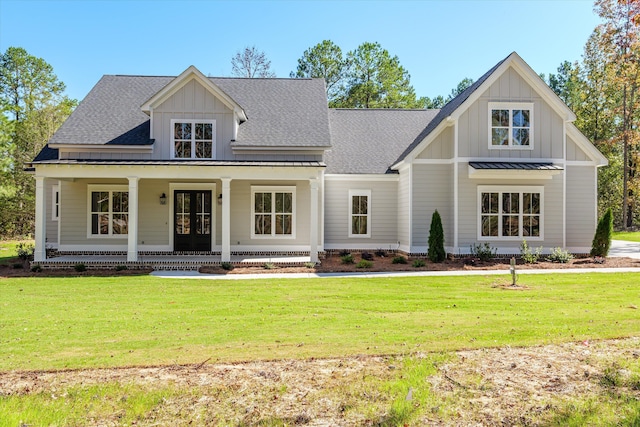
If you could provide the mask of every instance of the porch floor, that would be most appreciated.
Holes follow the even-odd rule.
[[[215,266],[221,264],[221,255],[138,255],[138,261],[128,262],[126,255],[61,255],[49,258],[45,261],[32,263],[38,264],[45,268],[63,268],[72,267],[77,264],[83,264],[90,268],[113,268],[120,265],[124,265],[130,268],[151,268],[155,270],[196,270],[202,266]],[[235,265],[250,266],[262,266],[267,263],[283,266],[301,266],[311,261],[310,256],[270,255],[232,255],[230,262]]]

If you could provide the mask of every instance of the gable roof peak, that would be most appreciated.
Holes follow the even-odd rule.
[[[231,97],[193,65],[190,66],[144,103],[141,107],[142,111],[149,114],[151,110],[175,93],[190,81],[195,79],[210,92],[219,99],[229,108],[235,112],[242,122],[246,121],[247,117],[243,108]]]

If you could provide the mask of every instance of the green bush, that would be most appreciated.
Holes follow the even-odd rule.
[[[592,246],[590,254],[592,256],[605,257],[608,255],[611,243],[613,230],[613,215],[610,207],[600,219],[592,242]]]
[[[226,271],[230,271],[234,269],[234,267],[232,263],[228,262],[221,262],[220,266],[221,266],[222,269]]]
[[[305,267],[310,269],[315,268],[316,264],[315,262],[306,262],[304,265]]]
[[[275,268],[275,265],[272,263],[265,263],[263,267],[264,267],[264,269],[270,270]]]
[[[397,256],[392,259],[392,264],[407,264],[407,259],[403,256]]]
[[[31,260],[33,259],[35,248],[33,244],[20,242],[17,246],[16,249],[17,254],[20,259],[24,261]]]
[[[362,259],[357,263],[355,267],[360,269],[363,268],[370,268],[373,266],[373,262],[368,260]]]
[[[128,270],[128,266],[126,265],[117,265],[115,268],[116,271],[119,271]]]
[[[22,263],[13,263],[12,265],[13,269],[22,269],[24,268],[24,264]]]
[[[446,253],[444,247],[444,233],[440,215],[436,209],[432,216],[428,242],[428,257],[432,262],[439,263],[444,261],[446,257]]]
[[[541,246],[537,248],[533,251],[527,244],[526,240],[523,240],[520,247],[521,254],[521,258],[528,264],[533,264],[537,263],[541,254],[544,248]]]
[[[347,254],[340,257],[342,265],[343,264],[353,264],[354,262],[353,256],[351,254]]]
[[[87,268],[85,264],[82,263],[78,263],[74,265],[74,270],[77,272],[83,272],[87,270]]]
[[[484,262],[489,261],[495,258],[497,251],[497,249],[491,247],[491,245],[487,242],[480,244],[474,244],[470,246],[470,250],[472,255],[477,258]]]
[[[552,249],[552,252],[547,258],[548,261],[558,263],[566,263],[573,259],[573,256],[565,250],[559,247]]]
[[[42,271],[42,267],[38,264],[36,264],[32,266],[31,269],[32,272],[40,272]]]
[[[417,259],[413,261],[412,265],[414,268],[418,268],[426,266],[426,262],[424,260],[420,259]]]

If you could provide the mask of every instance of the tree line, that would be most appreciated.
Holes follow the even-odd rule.
[[[561,63],[556,72],[541,76],[551,88],[577,115],[576,126],[592,141],[609,160],[609,167],[599,168],[599,215],[612,208],[617,228],[628,228],[640,223],[640,173],[638,166],[640,159],[640,0],[595,0],[594,10],[602,20],[586,42],[581,60]],[[65,84],[57,78],[50,64],[18,47],[9,47],[0,57],[0,237],[14,237],[31,235],[34,229],[35,185],[33,178],[23,170],[25,164],[33,159],[78,103],[65,95]],[[304,51],[297,61],[297,68],[288,75],[293,78],[325,78],[328,105],[333,108],[402,108],[409,109],[440,108],[472,84],[473,80],[465,77],[449,94],[432,97],[418,97],[410,81],[410,74],[401,64],[399,58],[375,42],[364,42],[355,49],[344,53],[342,49],[330,40],[324,40]],[[266,54],[253,46],[238,51],[231,59],[232,76],[251,78],[268,78],[277,77]]]

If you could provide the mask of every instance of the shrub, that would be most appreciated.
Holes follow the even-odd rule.
[[[440,215],[436,209],[432,216],[428,242],[428,257],[432,262],[439,263],[444,261],[446,257],[446,253],[444,247],[444,233]]]
[[[34,254],[35,248],[33,244],[25,243],[22,242],[17,245],[17,254],[20,259],[24,261],[32,260]]]
[[[374,260],[373,254],[372,254],[368,252],[363,252],[361,253],[361,257],[363,260],[372,261]]]
[[[543,248],[542,246],[538,247],[532,252],[531,248],[527,244],[526,240],[523,240],[520,246],[521,256],[525,263],[529,264],[533,264],[537,263],[542,252]]]
[[[407,259],[403,256],[397,256],[392,259],[392,264],[407,264]]]
[[[373,262],[369,260],[363,259],[357,263],[355,267],[358,268],[370,268],[373,266]]]
[[[346,256],[351,254],[350,251],[346,250],[342,250],[339,252],[339,256],[342,257]]]
[[[381,249],[377,249],[374,253],[376,256],[380,257],[384,257],[386,256],[386,252],[385,251]]]
[[[315,268],[316,264],[315,262],[307,262],[303,265],[307,268],[312,269],[310,268]]]
[[[82,263],[78,263],[74,265],[74,270],[77,272],[83,272],[87,270],[87,268],[85,264]]]
[[[264,269],[270,270],[275,268],[275,265],[272,263],[265,263],[263,267],[264,267]]]
[[[13,263],[12,265],[13,269],[22,269],[24,268],[24,264],[22,263]]]
[[[222,269],[226,271],[230,271],[234,269],[234,267],[232,263],[228,262],[222,262],[220,265]]]
[[[349,254],[341,256],[340,258],[342,264],[353,264],[354,262],[353,256],[349,253]]]
[[[119,271],[128,270],[128,266],[126,265],[117,265],[115,268],[116,271]]]
[[[608,208],[604,215],[600,219],[592,242],[592,246],[590,254],[592,256],[606,257],[608,255],[611,243],[613,228],[613,215],[610,207]]]
[[[31,269],[32,272],[40,272],[42,271],[42,267],[38,264],[36,264],[32,266]]]
[[[423,267],[427,264],[426,263],[424,260],[420,259],[417,259],[413,261],[412,265],[414,268],[418,268]]]
[[[547,258],[548,261],[558,263],[566,263],[573,259],[573,257],[571,254],[559,247],[552,249],[552,252]]]
[[[489,261],[495,258],[497,251],[497,249],[491,247],[491,245],[487,242],[480,244],[474,244],[470,246],[471,254],[479,259],[484,262]]]

